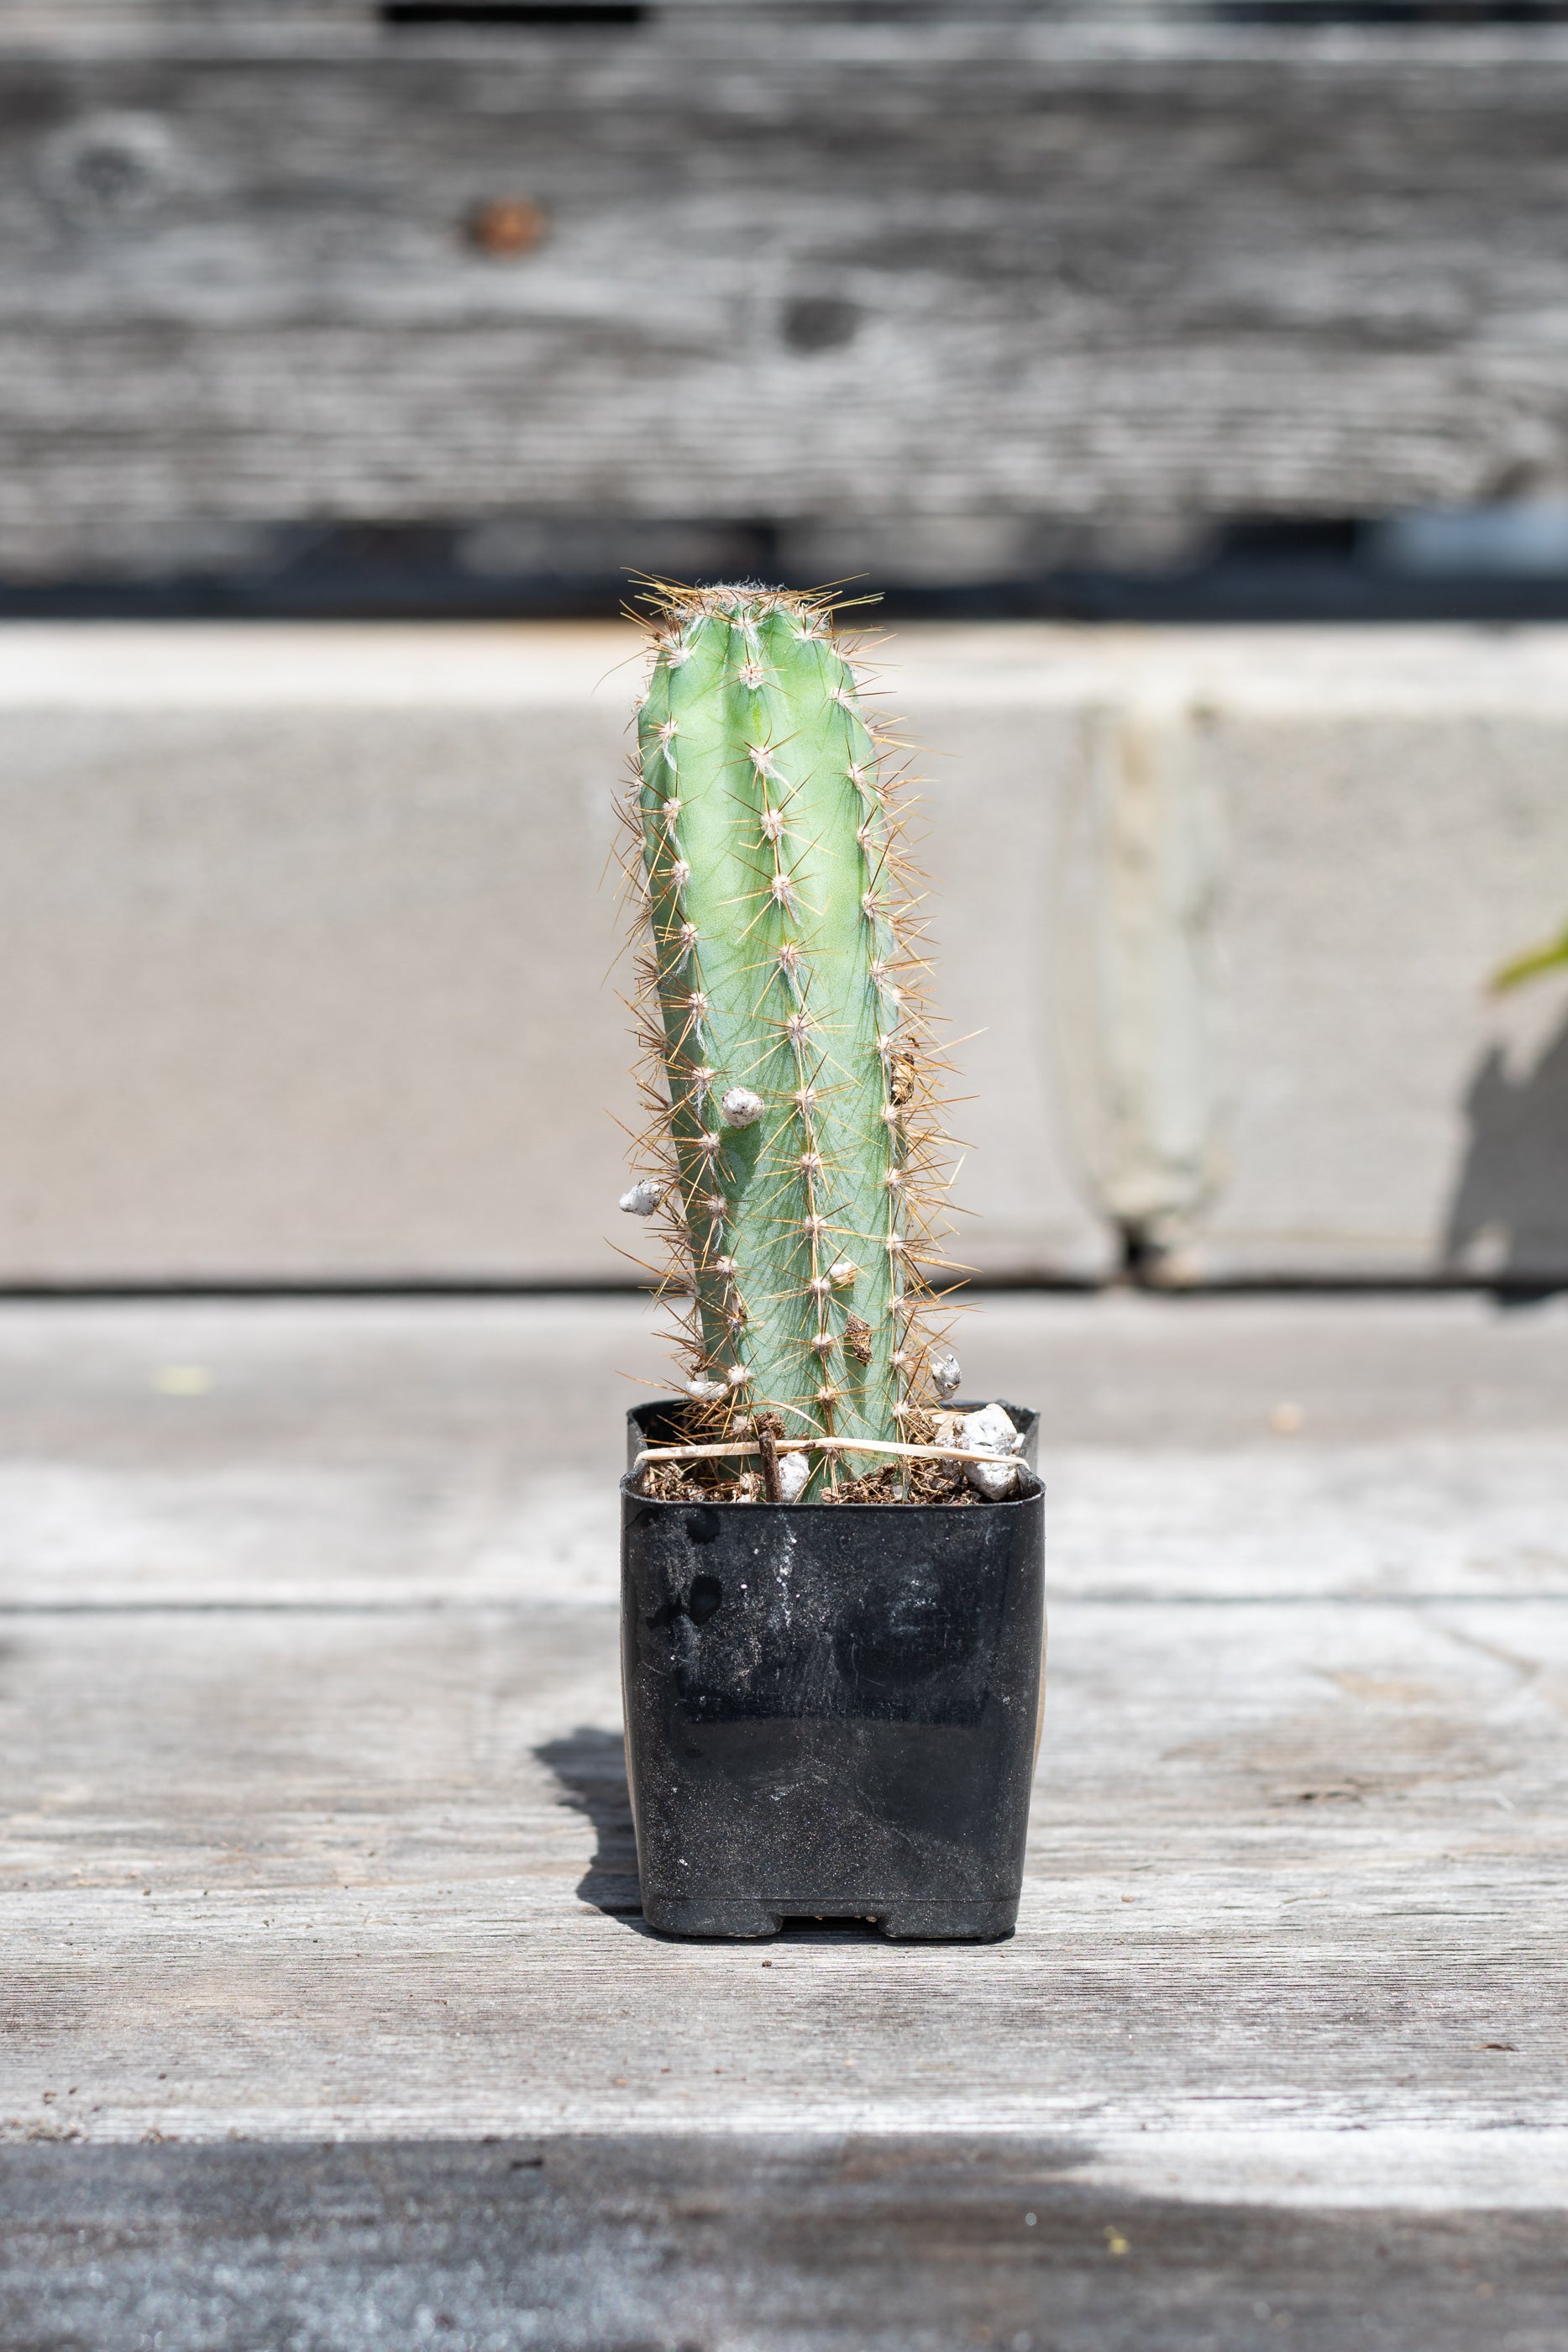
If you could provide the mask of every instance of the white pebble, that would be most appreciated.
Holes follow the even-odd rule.
[[[938,1395],[944,1402],[956,1393],[962,1382],[962,1373],[958,1359],[950,1348],[939,1348],[933,1351],[928,1360],[927,1369]]]
[[[784,1503],[792,1503],[799,1499],[809,1479],[810,1465],[808,1453],[801,1451],[779,1456],[778,1469],[780,1497]]]
[[[663,1187],[651,1180],[642,1180],[632,1186],[620,1196],[619,1208],[622,1213],[646,1218],[656,1210],[663,1196]]]
[[[967,1450],[996,1454],[997,1463],[974,1462],[965,1465],[967,1480],[977,1493],[991,1500],[1003,1500],[1018,1490],[1019,1466],[1016,1457],[1022,1450],[1023,1438],[1003,1408],[993,1402],[962,1417],[961,1444]]]
[[[731,1129],[744,1129],[754,1125],[763,1117],[766,1108],[763,1098],[752,1090],[737,1085],[727,1090],[721,1097],[719,1108],[726,1126]]]

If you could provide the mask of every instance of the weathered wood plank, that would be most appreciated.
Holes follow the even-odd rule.
[[[154,1543],[119,1560],[45,1546],[25,1517],[7,1517],[0,1691],[7,1935],[0,2048],[0,2134],[20,2142],[739,2133],[1010,2135],[1096,2196],[1371,2207],[1568,2207],[1567,1591],[1525,1545],[1500,1562],[1482,1427],[1514,1421],[1517,1445],[1560,1409],[1564,1325],[1553,1313],[1492,1323],[1469,1301],[1354,1304],[998,1302],[996,1368],[1021,1371],[1092,1471],[1054,1590],[1051,1690],[1019,1936],[1000,1948],[917,1949],[838,1927],[797,1928],[769,1950],[660,1943],[637,1919],[620,1756],[615,1619],[605,1583],[476,1578],[509,1419],[525,1465],[554,1445],[592,1483],[624,1309],[593,1305],[572,1347],[559,1307],[88,1307],[2,1317],[11,1446],[78,1478],[159,1460],[190,1492],[216,1572],[204,1596],[192,1553],[161,1586]],[[1145,1508],[1164,1463],[1231,1457],[1207,1507],[1217,1543],[1227,1510],[1329,1513],[1282,1576],[1265,1546],[1211,1569],[1196,1528],[1148,1507],[1133,1573],[1107,1505],[1147,1423]],[[1377,1539],[1331,1559],[1368,1504],[1353,1445],[1270,1438],[1260,1425],[1288,1367],[1308,1415],[1349,1413],[1372,1444],[1443,1440],[1453,1479],[1435,1510],[1429,1457],[1385,1466]],[[260,1518],[314,1456],[343,1490],[276,1510],[274,1550],[220,1523]],[[213,1370],[205,1393],[155,1391],[149,1371],[165,1360]],[[548,1440],[528,1411],[544,1361],[565,1367]],[[374,1558],[401,1510],[423,1510],[411,1541]],[[1281,1454],[1297,1465],[1293,1499],[1269,1480]],[[444,1513],[465,1492],[473,1515],[461,1540]],[[204,1478],[227,1463],[227,1506]]]
[[[617,1597],[615,1482],[624,1463],[622,1413],[642,1390],[622,1374],[658,1376],[662,1353],[644,1302],[612,1299],[6,1303],[0,1310],[0,1602],[8,1608],[225,1606],[612,1608]],[[979,1299],[960,1337],[974,1393],[1016,1397],[1041,1410],[1053,1593],[1092,1599],[1539,1598],[1568,1592],[1568,1301],[1503,1313],[1479,1297],[1186,1300],[991,1295]]]
[[[1284,2199],[1301,2170],[1320,2192],[1343,2134],[1378,2133],[1385,2200],[1451,2199],[1457,2173],[1478,2205],[1518,2195],[1519,2133],[1531,2136],[1536,2201],[1568,2202],[1568,1900],[1563,1801],[1568,1605],[1450,1605],[1442,1610],[1063,1604],[1055,1612],[1052,1692],[1019,1936],[1006,1947],[919,1951],[824,1928],[769,1950],[662,1944],[630,1916],[622,1794],[614,1777],[615,1636],[607,1616],[553,1630],[496,1619],[81,1618],[10,1627],[12,1849],[0,2131],[95,2139],[472,2136],[561,2130],[998,2130],[1076,2139],[1081,2158],[1147,2190],[1175,2159],[1200,2196],[1251,2161],[1258,2195]]]
[[[1568,212],[1559,129],[1568,89],[1568,46],[1555,31],[1316,37],[1244,27],[1134,36],[1013,17],[793,24],[773,11],[690,9],[626,33],[410,34],[308,57],[11,53],[0,133],[0,561],[13,568],[110,561],[171,519],[610,513],[796,519],[967,514],[1089,519],[1132,511],[1354,510],[1552,486],[1564,474],[1558,390],[1564,314],[1555,259]],[[536,252],[501,262],[465,241],[474,204],[514,193],[543,204],[552,226]]]
[[[1276,2213],[1085,2189],[1061,2177],[1059,2146],[995,2137],[715,2141],[664,2137],[370,2147],[37,2150],[0,2153],[0,2193],[9,2219],[0,2262],[0,2321],[13,2352],[162,2346],[164,2352],[207,2352],[214,2343],[289,2345],[303,2352],[388,2352],[433,2341],[470,2352],[541,2342],[575,2352],[644,2352],[652,2345],[944,2352],[956,2344],[994,2344],[1015,2352],[1145,2352],[1148,2344],[1250,2352],[1285,2334],[1299,2352],[1337,2352],[1366,2336],[1391,2352],[1464,2352],[1481,2340],[1542,2352],[1558,2343],[1565,2265],[1558,2214]]]

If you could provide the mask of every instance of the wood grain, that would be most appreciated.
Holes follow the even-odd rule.
[[[0,2252],[0,2324],[16,2352],[54,2352],[83,2341],[110,2352],[160,2339],[164,2352],[209,2352],[214,2344],[290,2345],[305,2352],[382,2352],[436,2341],[465,2352],[543,2341],[566,2352],[644,2352],[651,2345],[935,2351],[989,2342],[1016,2352],[1145,2352],[1149,2345],[1249,2352],[1279,2338],[1316,2352],[1370,2338],[1389,2352],[1465,2352],[1480,2340],[1542,2352],[1557,2344],[1564,2275],[1560,2218],[1552,2213],[1301,2212],[1110,2193],[1064,2179],[1061,2145],[1006,2136],[808,2139],[556,2135],[544,2141],[0,2150],[0,2191],[9,2224]]]
[[[1558,2210],[1566,2204],[1568,1587],[1558,1554],[1504,1530],[1478,1422],[1568,1377],[1562,1317],[1466,1323],[1469,1302],[1278,1307],[1260,1316],[1187,1303],[998,1303],[998,1369],[1037,1372],[1055,1559],[1050,1691],[1019,1935],[991,1948],[889,1947],[867,1930],[801,1922],[768,1951],[659,1941],[641,1926],[620,1750],[614,1591],[594,1494],[625,1309],[591,1304],[570,1349],[563,1306],[80,1308],[5,1310],[12,1447],[78,1491],[76,1521],[7,1512],[0,1670],[6,1915],[0,2135],[18,2145],[722,2135],[1010,2136],[1094,2195],[1310,2208]],[[525,1489],[556,1451],[577,1483],[581,1548],[549,1584],[494,1543],[517,1502],[494,1473],[509,1454]],[[1312,1411],[1354,1365],[1364,1444],[1271,1441],[1251,1414],[1290,1360]],[[1568,1522],[1568,1456],[1524,1403],[1508,1443],[1534,1455],[1541,1529]],[[158,1514],[110,1547],[131,1459],[163,1475]],[[564,1364],[553,1442],[528,1414],[528,1364]],[[205,1394],[155,1390],[147,1370],[168,1360],[212,1370]],[[1113,1500],[1141,1453],[1148,1483],[1132,1543]],[[1168,1400],[1161,1445],[1127,1443],[1151,1385]],[[1077,1501],[1054,1502],[1059,1437],[1076,1432]],[[1381,1444],[1375,1512],[1357,1480]],[[1155,1502],[1163,1465],[1186,1517]]]
[[[366,12],[207,37],[155,11],[137,37],[41,40],[37,12],[21,19],[4,62],[0,140],[0,561],[14,570],[130,560],[168,521],[519,514],[793,518],[997,516],[1063,520],[1241,510],[1347,512],[1549,487],[1563,478],[1559,253],[1568,219],[1559,128],[1568,90],[1568,45],[1552,30],[1315,34],[1243,26],[1134,28],[946,13],[892,23],[743,8],[683,8],[633,30],[374,33]],[[538,249],[508,261],[475,248],[464,227],[480,201],[538,203],[550,225]]]

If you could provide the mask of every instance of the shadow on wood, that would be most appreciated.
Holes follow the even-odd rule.
[[[633,1829],[622,1732],[585,1726],[535,1748],[534,1756],[556,1776],[565,1804],[586,1816],[596,1832],[596,1850],[576,1890],[579,1899],[610,1916],[642,1916]]]
[[[534,1748],[533,1754],[555,1776],[565,1805],[587,1817],[596,1832],[596,1850],[575,1890],[579,1900],[609,1916],[622,1918],[640,1933],[653,1934],[643,1923],[634,1837],[622,1733],[580,1726],[570,1733]],[[864,1920],[847,1918],[817,1918],[804,1916],[786,1921],[778,1942],[881,1943],[880,1930]]]
[[[1015,2352],[1145,2352],[1149,2346],[1245,2352],[1285,2337],[1295,2352],[1333,2352],[1369,2340],[1389,2352],[1468,2352],[1479,2342],[1534,2347],[1559,2342],[1565,2265],[1560,2213],[1286,2210],[1132,2196],[1061,2179],[1093,2153],[1086,2143],[1011,2137],[836,2136],[807,2138],[655,2134],[455,2143],[7,2149],[0,2158],[0,2196],[9,2222],[0,2260],[0,2329],[11,2352],[123,2351],[155,2341],[168,2352],[203,2352],[214,2344],[293,2345],[308,2352],[402,2352],[402,2347],[546,2345],[555,2352],[696,2352],[716,2343],[920,2352],[988,2343]]]

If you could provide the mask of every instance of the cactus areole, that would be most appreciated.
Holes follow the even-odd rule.
[[[782,1439],[899,1440],[919,1409],[941,1399],[946,1364],[921,1328],[930,1252],[925,1202],[936,1151],[917,953],[880,743],[825,599],[752,586],[654,591],[651,673],[639,716],[630,866],[652,930],[638,996],[651,1122],[623,1208],[660,1218],[672,1251],[664,1296],[679,1305],[694,1427],[727,1439],[763,1427]],[[818,1499],[892,1461],[892,1456],[811,1452],[802,1499]]]

